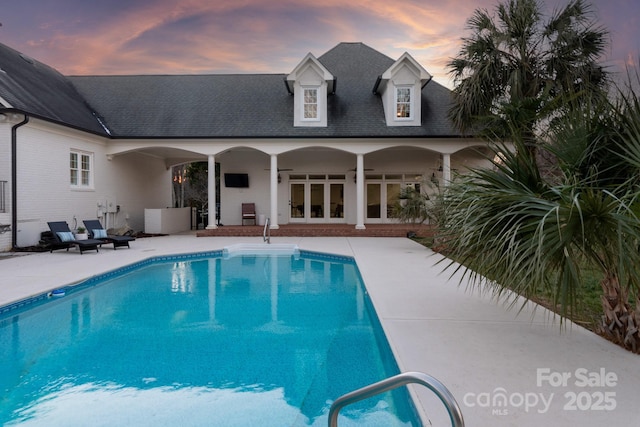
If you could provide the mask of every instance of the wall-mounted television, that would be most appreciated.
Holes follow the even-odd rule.
[[[229,188],[249,188],[249,178],[248,174],[244,173],[225,173],[224,178],[225,186]]]

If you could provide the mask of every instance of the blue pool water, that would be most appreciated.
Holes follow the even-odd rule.
[[[25,308],[4,307],[0,319],[0,424],[34,426],[326,426],[330,403],[342,394],[399,373],[352,259],[303,251],[299,256],[240,256],[223,259],[222,253],[161,258],[123,269],[66,290],[65,297],[33,298]],[[404,388],[344,408],[339,419],[339,426],[420,426]]]

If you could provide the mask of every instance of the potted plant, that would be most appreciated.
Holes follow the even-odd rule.
[[[76,240],[84,240],[88,239],[88,235],[85,228],[83,227],[77,227],[75,235]]]

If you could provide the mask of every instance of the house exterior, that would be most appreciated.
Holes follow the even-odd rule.
[[[36,244],[48,221],[61,220],[80,225],[83,219],[100,219],[107,228],[127,225],[135,230],[145,230],[145,211],[172,207],[171,166],[197,161],[207,161],[211,172],[218,162],[222,178],[217,189],[214,173],[209,173],[208,188],[209,201],[220,195],[220,220],[226,225],[241,224],[241,203],[254,203],[260,218],[268,217],[272,228],[294,223],[346,223],[363,230],[368,224],[396,222],[390,209],[403,187],[421,185],[431,180],[446,184],[452,173],[484,161],[477,149],[486,145],[480,139],[458,133],[447,118],[452,93],[432,79],[429,73],[407,53],[395,60],[361,43],[342,43],[317,58],[310,52],[289,74],[64,76],[49,66],[0,44],[0,251]],[[217,228],[216,215],[209,215],[206,228]]]

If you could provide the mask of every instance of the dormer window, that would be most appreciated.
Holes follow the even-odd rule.
[[[420,126],[422,113],[422,88],[431,80],[431,75],[406,52],[379,77],[372,92],[381,96],[387,126]]]
[[[285,81],[287,90],[294,98],[294,119],[293,126],[300,127],[326,127],[328,115],[327,108],[327,96],[333,93],[335,86],[335,78],[310,52],[297,67],[286,77]]]
[[[412,111],[413,113],[412,104],[412,87],[405,86],[407,87],[396,87],[396,117],[398,120],[407,119],[413,119]]]
[[[318,120],[318,88],[304,88],[303,117],[304,120]]]

